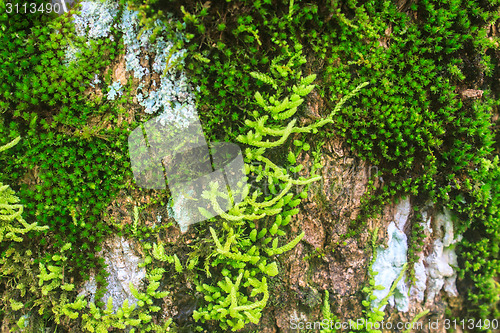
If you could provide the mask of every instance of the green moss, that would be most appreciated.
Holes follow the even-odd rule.
[[[257,183],[246,206],[220,215],[230,222],[213,236],[207,224],[197,226],[199,237],[189,259],[181,255],[162,264],[182,280],[182,276],[194,277],[206,298],[198,313],[206,322],[203,329],[240,327],[247,322],[256,322],[266,302],[266,276],[279,274],[279,263],[271,257],[291,249],[300,239],[300,235],[286,240],[287,227],[319,170],[320,144],[313,148],[314,164],[308,180],[289,176],[301,171],[296,159],[300,152],[310,150],[313,140],[325,141],[336,134],[343,136],[359,156],[379,169],[377,175],[373,175],[362,201],[363,206],[345,238],[358,236],[369,218],[377,216],[384,205],[401,195],[411,195],[418,204],[431,200],[454,211],[459,218],[456,229],[466,236],[459,250],[463,259],[462,277],[469,285],[470,315],[484,318],[498,315],[498,235],[497,183],[498,165],[494,157],[498,149],[489,119],[498,107],[498,46],[486,34],[487,25],[499,19],[498,1],[424,0],[413,3],[401,13],[392,1],[352,1],[321,4],[295,0],[284,4],[273,0],[216,2],[189,1],[121,0],[140,8],[143,25],[154,27],[156,19],[168,20],[167,9],[180,21],[169,31],[178,48],[187,47],[186,68],[194,85],[198,86],[197,105],[208,140],[238,140],[249,148],[246,153],[247,170]],[[115,229],[114,223],[102,220],[103,209],[131,177],[125,152],[128,130],[137,126],[117,120],[125,114],[130,95],[111,103],[82,94],[95,73],[105,74],[109,86],[111,71],[103,73],[120,50],[119,41],[101,40],[84,47],[86,41],[76,37],[68,16],[57,17],[38,12],[28,17],[6,15],[4,3],[0,3],[0,44],[3,48],[0,53],[0,146],[21,135],[24,139],[8,152],[17,158],[1,156],[0,180],[15,189],[23,205],[26,221],[50,227],[48,232],[28,233],[30,242],[40,245],[36,258],[44,265],[68,242],[80,250],[68,252],[67,272],[85,278],[92,268],[104,268],[95,257],[105,236]],[[70,42],[85,50],[78,65],[63,65],[65,46]],[[317,112],[325,118],[301,125],[307,111],[304,104],[321,99],[324,107]],[[409,253],[411,262],[421,247],[419,225],[412,221]],[[143,240],[159,233],[138,223],[122,231]],[[465,87],[484,90],[483,98],[473,102],[457,94]],[[356,96],[349,95],[363,82],[371,83]],[[319,97],[308,97],[314,79]],[[223,304],[229,313],[213,312],[214,306]],[[375,187],[374,177],[383,177],[382,186]],[[289,135],[301,135],[293,146]],[[336,109],[349,96],[352,101]],[[206,198],[218,195],[213,188]],[[181,31],[187,39],[174,38]],[[91,314],[95,320],[104,309]],[[11,245],[1,243],[2,252]]]

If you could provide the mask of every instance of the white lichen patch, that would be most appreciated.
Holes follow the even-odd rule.
[[[107,290],[102,299],[106,303],[109,297],[112,297],[113,303],[113,309],[115,313],[127,298],[129,305],[134,305],[138,302],[130,290],[129,284],[131,283],[134,287],[139,290],[143,279],[145,278],[146,272],[145,268],[140,268],[139,265],[143,260],[136,252],[133,247],[131,241],[121,238],[116,237],[105,241],[103,250],[100,255],[103,257],[107,266],[106,271],[110,274],[106,278],[108,285]],[[86,281],[79,295],[84,295],[88,296],[91,303],[95,301],[94,297],[97,289],[96,279],[93,275],[90,280]]]
[[[436,296],[441,290],[444,287],[449,296],[459,296],[455,285],[456,275],[456,268],[458,267],[457,258],[455,251],[449,248],[445,248],[441,239],[436,239],[433,246],[433,251],[425,260],[428,266],[427,298],[426,302],[432,302]]]
[[[457,275],[456,271],[458,267],[457,256],[454,249],[455,245],[461,238],[461,236],[455,237],[453,227],[453,220],[450,210],[445,209],[434,217],[434,224],[431,228],[431,217],[425,210],[422,214],[423,221],[421,222],[424,227],[424,232],[438,236],[432,243],[432,247],[429,253],[426,257],[421,252],[418,261],[415,265],[415,283],[411,288],[411,295],[416,301],[421,302],[425,301],[426,305],[434,302],[436,296],[443,290],[451,297],[455,297],[459,295],[455,283]]]
[[[120,82],[118,80],[117,82],[113,82],[113,84],[109,87],[110,89],[107,95],[107,99],[110,100],[115,100],[117,96],[121,96],[123,92],[122,93],[122,88],[123,88]]]
[[[438,215],[436,218],[437,222],[437,228],[442,230],[444,234],[442,239],[444,248],[445,247],[449,247],[457,241],[458,240],[454,240],[454,233],[453,222],[452,218],[451,213],[448,209],[444,209],[443,213]]]
[[[385,287],[381,290],[375,290],[373,294],[377,297],[372,302],[372,307],[379,307],[380,303],[388,294],[392,285],[401,273],[407,261],[407,251],[408,249],[407,238],[403,231],[399,230],[395,223],[391,222],[387,229],[388,239],[387,248],[379,247],[376,251],[376,259],[372,267],[373,271],[378,273],[375,277],[375,285]],[[409,305],[408,289],[403,278],[398,283],[395,289],[394,295],[389,298],[389,304],[396,307],[400,311],[408,311]],[[381,309],[382,311],[385,307],[385,304]]]
[[[427,234],[432,234],[433,232],[433,230],[431,226],[431,216],[426,212],[428,211],[423,211],[422,214],[422,221],[420,222],[423,227],[424,232]]]
[[[454,247],[457,242],[461,240],[461,235],[455,238],[454,234],[452,217],[450,210],[444,209],[444,212],[436,215],[436,229],[443,232],[442,238],[434,240],[432,251],[425,259],[427,266],[427,293],[426,302],[432,302],[437,294],[444,288],[448,295],[452,297],[458,296],[458,294],[455,283],[457,275],[456,270],[458,267],[457,256]]]
[[[89,84],[93,87],[96,87],[101,81],[98,76],[99,75],[95,74],[94,77],[93,81]]]
[[[89,40],[95,40],[101,38],[112,38],[111,31],[115,17],[118,13],[118,3],[110,1],[101,1],[97,2],[89,1],[83,1],[78,13],[73,15],[72,17],[75,28],[76,36],[85,37]],[[65,52],[65,58],[63,62],[67,65],[71,63],[77,63],[81,52],[82,51],[70,43]]]
[[[77,35],[90,39],[108,38],[114,41],[114,37],[111,33],[111,28],[115,27],[118,32],[122,33],[125,52],[125,70],[131,74],[133,78],[141,80],[153,72],[161,77],[158,87],[154,79],[151,86],[156,89],[149,91],[143,91],[138,87],[136,93],[138,103],[145,108],[145,112],[150,114],[159,113],[158,121],[163,125],[179,128],[186,128],[189,124],[198,119],[195,103],[195,97],[184,73],[177,70],[175,64],[181,63],[186,50],[176,50],[173,43],[164,39],[160,34],[154,44],[150,43],[151,30],[145,29],[141,30],[138,17],[139,12],[123,9],[121,17],[117,18],[118,12],[118,2],[108,1],[85,1],[81,3],[80,13],[74,16],[74,22]],[[65,63],[77,62],[80,50],[69,46],[66,52]],[[108,100],[114,100],[120,93],[119,89],[112,86],[108,94]],[[140,61],[153,59],[151,68],[142,66]],[[166,29],[164,23],[158,21],[157,25]]]
[[[125,48],[125,61],[127,71],[131,71],[134,78],[140,79],[144,76],[150,74],[148,69],[141,66],[140,62],[141,54],[141,47],[146,49],[151,48],[148,41],[152,31],[145,30],[138,40],[139,28],[138,12],[125,9],[123,13],[119,27],[120,30],[123,34],[123,41]]]
[[[427,279],[427,272],[424,264],[424,260],[421,258],[419,258],[419,261],[415,263],[414,268],[415,284],[411,288],[411,296],[413,297],[420,303],[424,301],[426,287]]]
[[[377,298],[372,301],[372,307],[378,307],[380,303],[388,294],[392,285],[401,273],[407,261],[407,254],[408,248],[407,237],[404,232],[411,210],[410,197],[405,197],[395,206],[394,219],[389,225],[387,230],[388,240],[386,248],[380,247],[376,250],[376,259],[372,267],[373,271],[378,273],[375,277],[375,282],[377,286],[382,286],[384,290],[375,290],[374,294]],[[396,307],[400,311],[408,311],[409,305],[408,287],[403,277],[398,283],[393,294],[388,300],[389,304]],[[384,310],[385,306],[380,309]]]
[[[419,223],[423,226],[424,237],[435,237],[431,242],[432,246],[426,257],[422,251],[414,267],[415,282],[410,288],[403,277],[396,287],[394,295],[389,298],[389,304],[404,312],[409,311],[410,301],[428,304],[433,302],[442,289],[451,297],[458,296],[455,282],[457,275],[456,271],[458,267],[457,258],[454,248],[456,243],[461,240],[461,236],[454,237],[453,220],[451,212],[446,209],[435,215],[429,213],[432,209],[432,204],[428,204],[426,210],[422,211],[422,219]],[[377,298],[371,302],[373,307],[378,306],[383,298],[387,296],[392,285],[401,272],[403,266],[407,261],[407,253],[408,249],[407,238],[404,232],[411,210],[411,205],[408,198],[403,198],[396,207],[394,215],[394,221],[387,227],[388,239],[387,248],[379,247],[376,251],[377,258],[371,269],[378,273],[375,277],[376,285],[384,286],[384,290],[375,290],[374,294]]]

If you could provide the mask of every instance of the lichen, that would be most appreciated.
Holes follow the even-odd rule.
[[[454,248],[456,243],[461,240],[461,235],[455,237],[454,232],[452,216],[450,210],[444,209],[443,212],[438,213],[433,220],[427,211],[422,211],[422,221],[420,222],[424,228],[425,233],[430,235],[434,233],[437,237],[432,243],[430,254],[426,257],[420,252],[419,258],[414,267],[415,282],[411,289],[411,294],[419,303],[425,301],[426,305],[432,302],[442,289],[451,297],[459,296],[455,283],[457,275],[456,271],[458,267],[457,256]],[[431,227],[431,220],[435,221],[434,228]]]
[[[443,232],[443,237],[435,240],[433,244],[432,251],[425,259],[427,267],[427,297],[426,302],[430,302],[434,300],[435,296],[444,288],[448,295],[456,297],[458,294],[456,287],[455,282],[457,276],[456,271],[458,267],[457,256],[453,245],[462,239],[461,234],[455,238],[453,226],[452,216],[450,210],[444,209],[443,213],[438,214],[436,218],[436,229]]]
[[[125,46],[125,58],[126,70],[132,72],[134,78],[141,79],[146,75],[150,74],[148,69],[141,66],[140,61],[141,47],[148,48],[148,42],[150,31],[148,30],[144,31],[140,38],[138,40],[138,28],[139,20],[138,22],[137,12],[126,9],[122,13],[121,23],[119,26],[120,30],[123,34],[123,42]]]
[[[105,38],[109,36],[114,19],[118,12],[118,5],[116,2],[108,1],[96,2],[86,1],[81,3],[80,13],[73,16],[73,20],[77,34],[80,36],[86,36],[92,39]]]
[[[123,43],[125,47],[125,69],[131,73],[134,78],[141,80],[146,76],[151,74],[150,69],[141,65],[141,59],[149,59],[151,53],[154,60],[151,67],[154,72],[161,75],[159,87],[149,92],[140,92],[137,88],[137,99],[140,105],[144,107],[147,114],[159,113],[158,121],[163,125],[181,128],[185,128],[194,120],[198,119],[195,103],[195,97],[184,73],[174,69],[171,65],[181,62],[186,50],[175,50],[174,44],[160,36],[156,40],[152,45],[149,40],[152,33],[152,29],[145,29],[141,31],[138,16],[138,12],[124,9],[118,24],[113,23],[118,13],[118,5],[110,1],[99,2],[85,1],[81,3],[80,13],[74,16],[75,29],[78,36],[84,36],[90,40],[102,38],[114,39],[110,29],[114,27],[123,34]],[[66,50],[65,63],[77,62],[80,50],[72,46],[68,46]],[[114,100],[119,90],[114,82],[108,96],[108,100]],[[157,22],[158,26],[165,30],[165,23]],[[156,81],[152,80],[152,87],[156,88]],[[94,82],[99,82],[98,76]]]
[[[376,259],[372,267],[373,271],[378,273],[375,277],[375,282],[377,286],[383,286],[384,290],[376,290],[372,293],[377,297],[372,302],[372,307],[375,309],[388,294],[392,284],[397,279],[404,267],[407,261],[407,253],[408,247],[406,234],[398,229],[395,223],[391,222],[387,229],[388,237],[388,245],[386,249],[379,247],[376,252]],[[404,281],[406,279],[401,279],[397,284],[394,295],[389,298],[389,304],[396,307],[399,311],[408,311],[409,305],[408,289]],[[385,307],[385,304],[381,309],[382,311]]]
[[[103,297],[103,301],[107,302],[110,296],[113,300],[113,309],[115,313],[126,299],[129,305],[135,305],[138,301],[133,295],[130,289],[130,282],[137,290],[146,276],[146,271],[144,267],[140,268],[139,265],[143,260],[141,257],[137,256],[133,247],[130,241],[123,238],[124,237],[106,240],[107,248],[101,253],[107,267],[106,271],[110,274],[106,277],[107,289]],[[97,285],[95,277],[91,277],[91,280],[86,281],[79,295],[88,295],[91,302],[95,302],[94,297],[97,291]]]
[[[120,82],[118,81],[114,82],[113,83],[109,88],[111,88],[110,89],[107,95],[107,99],[110,100],[116,100],[114,99],[118,96],[121,96],[123,92],[122,93],[122,88],[123,88]]]

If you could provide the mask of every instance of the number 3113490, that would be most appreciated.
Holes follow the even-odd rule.
[[[10,3],[6,3],[6,12],[10,14],[11,13],[25,14],[32,13],[32,14],[37,12],[42,13],[60,12],[60,8],[61,8],[59,3],[51,4],[53,3],[39,3],[41,4],[33,3],[28,3],[20,4],[18,3],[14,4]]]

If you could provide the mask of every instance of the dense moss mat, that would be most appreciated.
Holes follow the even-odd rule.
[[[0,144],[5,144],[19,135],[21,141],[0,157],[0,179],[14,188],[24,208],[23,216],[29,224],[34,222],[49,229],[30,233],[22,245],[6,242],[0,243],[0,250],[4,256],[3,269],[12,265],[5,273],[14,274],[16,283],[33,286],[38,284],[29,278],[36,275],[38,265],[55,265],[53,255],[59,256],[62,249],[70,243],[74,246],[65,255],[64,272],[66,279],[77,282],[87,279],[92,271],[97,272],[99,285],[104,286],[104,261],[95,255],[101,250],[101,241],[113,231],[110,225],[102,220],[102,212],[120,189],[131,179],[130,163],[126,152],[129,124],[118,120],[125,112],[123,107],[124,97],[114,103],[104,102],[102,98],[89,93],[90,82],[97,73],[107,77],[101,88],[106,89],[111,73],[105,70],[120,51],[120,44],[107,39],[89,41],[76,35],[70,15],[59,16],[45,11],[47,7],[45,2],[36,0],[37,10],[33,13],[15,13],[16,4],[22,6],[23,2],[15,1],[10,4],[2,1],[0,21],[1,31],[0,74],[2,83],[0,89]],[[21,289],[14,293],[3,294],[2,316],[11,314],[12,310],[7,299],[20,296],[27,305],[50,309],[67,297],[66,291],[58,296],[36,293],[25,296],[26,291]],[[27,245],[33,257],[30,263],[8,255],[14,249],[23,254]],[[68,47],[82,50],[78,62],[68,62],[66,55]],[[12,280],[6,278],[2,283],[2,291],[11,289]],[[54,322],[49,310],[41,319]],[[29,271],[22,274],[23,267]]]

